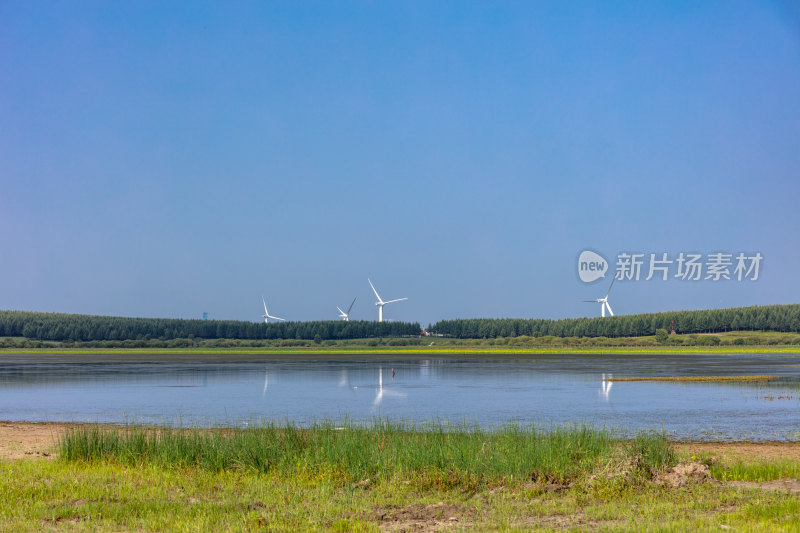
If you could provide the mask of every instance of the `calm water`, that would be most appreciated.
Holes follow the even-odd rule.
[[[299,424],[325,420],[369,421],[378,418],[423,422],[467,423],[490,427],[513,422],[543,426],[571,423],[588,423],[628,432],[644,429],[664,429],[675,439],[800,440],[800,355],[554,355],[486,357],[420,357],[358,356],[326,359],[315,356],[76,356],[0,355],[0,419],[38,421],[147,422],[193,425],[243,425],[260,420],[290,421]],[[753,375],[758,374],[780,375],[781,379],[770,384],[615,382],[604,381],[604,377],[723,375]]]

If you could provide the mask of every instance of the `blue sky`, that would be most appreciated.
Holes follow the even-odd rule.
[[[615,285],[610,301],[617,313],[800,302],[800,97],[800,10],[791,3],[723,2],[291,2],[217,3],[0,2],[0,308],[134,316],[201,317],[259,320],[262,293],[274,314],[296,320],[331,319],[357,295],[353,318],[377,318],[367,276],[385,298],[410,298],[385,309],[387,318],[428,323],[443,318],[497,316],[528,317],[595,316],[600,310],[580,300],[603,296],[607,283],[581,284],[576,271],[577,254],[588,247],[612,258],[619,252],[759,252],[765,257],[758,282],[625,281]]]

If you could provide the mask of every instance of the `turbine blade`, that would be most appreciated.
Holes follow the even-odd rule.
[[[262,302],[264,306],[265,311],[265,315],[266,313],[268,316],[268,312],[264,297],[263,298],[263,294],[262,297]]]
[[[607,298],[616,279],[616,275],[612,280],[612,282],[607,292],[605,297]]]
[[[595,303],[598,301],[596,300],[584,300],[583,302]]]
[[[611,316],[614,316],[614,314],[610,306],[610,305],[606,300],[605,305],[608,311]]]
[[[351,304],[348,309],[347,314],[349,315],[350,312],[355,302],[357,297],[356,297]]]
[[[345,315],[344,311],[340,308],[337,306],[336,305],[337,310],[343,315]]]
[[[407,298],[401,298],[399,299],[392,300],[385,302],[383,303],[386,304],[401,301],[409,299]]]
[[[383,300],[382,300],[371,282],[371,281],[368,277],[368,281],[373,291],[378,299],[380,303],[384,303]]]

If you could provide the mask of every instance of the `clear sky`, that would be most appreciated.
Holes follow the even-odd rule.
[[[0,309],[144,316],[259,320],[263,293],[273,314],[295,320],[331,319],[357,295],[352,318],[377,318],[367,276],[386,299],[410,298],[385,308],[386,317],[424,323],[455,317],[566,317],[599,315],[599,306],[580,301],[604,295],[608,280],[584,285],[577,276],[577,255],[587,247],[613,260],[618,252],[760,252],[764,257],[758,281],[620,281],[609,299],[617,314],[683,309],[800,302],[800,8],[793,2],[80,2],[6,2],[0,9]]]

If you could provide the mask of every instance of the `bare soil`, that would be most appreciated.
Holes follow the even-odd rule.
[[[447,529],[468,527],[474,510],[440,502],[433,504],[425,505],[395,506],[381,507],[374,510],[367,518],[379,522],[383,531],[437,531]]]
[[[720,458],[746,461],[783,459],[800,460],[800,442],[699,442],[695,443],[674,443],[674,448],[677,452],[688,456],[695,455],[711,455]]]
[[[73,424],[55,423],[33,423],[0,421],[0,459],[16,459],[42,457],[52,457],[59,438],[68,428],[73,427]]]

